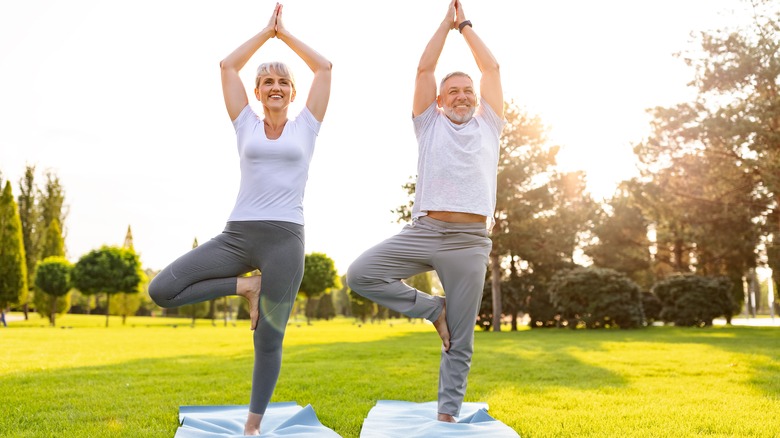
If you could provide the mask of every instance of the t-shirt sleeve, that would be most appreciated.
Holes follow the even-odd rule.
[[[438,114],[437,109],[437,104],[435,99],[424,112],[415,117],[413,117],[413,121],[415,133],[418,138],[422,133],[424,128],[432,126],[432,122]]]
[[[317,120],[305,105],[298,116],[298,120],[305,126],[311,130],[317,136],[321,127],[321,122]]]
[[[245,124],[249,121],[256,120],[257,116],[248,103],[242,110],[236,119],[232,121],[235,130],[238,131]]]
[[[506,120],[498,116],[492,108],[485,100],[481,98],[480,101],[480,107],[479,111],[481,116],[494,131],[498,137],[506,124]]]

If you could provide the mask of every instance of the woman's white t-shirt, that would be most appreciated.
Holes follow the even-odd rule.
[[[303,202],[309,167],[313,155],[315,143],[321,124],[305,106],[297,117],[287,122],[280,137],[276,139],[269,139],[266,136],[263,122],[248,104],[233,122],[237,137],[237,144],[240,161],[240,185],[234,208],[229,217],[228,221],[247,221],[262,220],[285,221],[304,225]]]

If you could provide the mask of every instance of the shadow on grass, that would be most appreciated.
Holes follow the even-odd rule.
[[[583,390],[626,385],[626,380],[607,369],[584,363],[573,356],[572,351],[576,350],[580,357],[589,353],[608,353],[614,347],[606,348],[606,344],[624,344],[626,349],[635,344],[662,346],[687,344],[704,345],[721,351],[743,355],[747,358],[760,355],[761,360],[747,360],[751,377],[750,383],[770,397],[780,397],[780,330],[772,327],[749,327],[725,326],[705,328],[664,327],[651,327],[635,330],[588,330],[546,329],[524,330],[513,332],[477,332],[475,360],[478,364],[472,371],[472,375],[484,375],[484,379],[510,382],[514,379],[500,363],[514,360],[516,364],[511,371],[523,387],[541,389],[551,386],[562,386]],[[700,363],[707,363],[711,358],[699,357]],[[484,354],[489,357],[480,356],[481,350],[490,350]]]

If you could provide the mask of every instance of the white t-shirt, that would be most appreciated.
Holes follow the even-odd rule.
[[[228,221],[247,221],[262,220],[285,221],[304,225],[303,200],[310,162],[313,156],[315,143],[321,124],[305,106],[298,117],[287,122],[280,137],[274,140],[266,138],[263,119],[262,121],[248,104],[233,122],[237,137],[237,144],[240,161],[240,185],[234,208],[229,217]]]
[[[482,98],[480,104],[471,120],[463,124],[454,124],[434,102],[421,114],[413,118],[415,132],[418,142],[418,171],[412,215],[413,219],[425,215],[429,211],[445,211],[477,214],[490,217],[488,226],[492,228],[496,199],[497,168],[499,155],[499,138],[506,121],[498,116]]]

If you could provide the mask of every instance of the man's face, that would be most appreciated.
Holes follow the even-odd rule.
[[[472,118],[475,111],[477,103],[476,96],[471,79],[464,76],[453,76],[448,79],[444,83],[437,102],[449,119],[458,124],[466,123]]]

